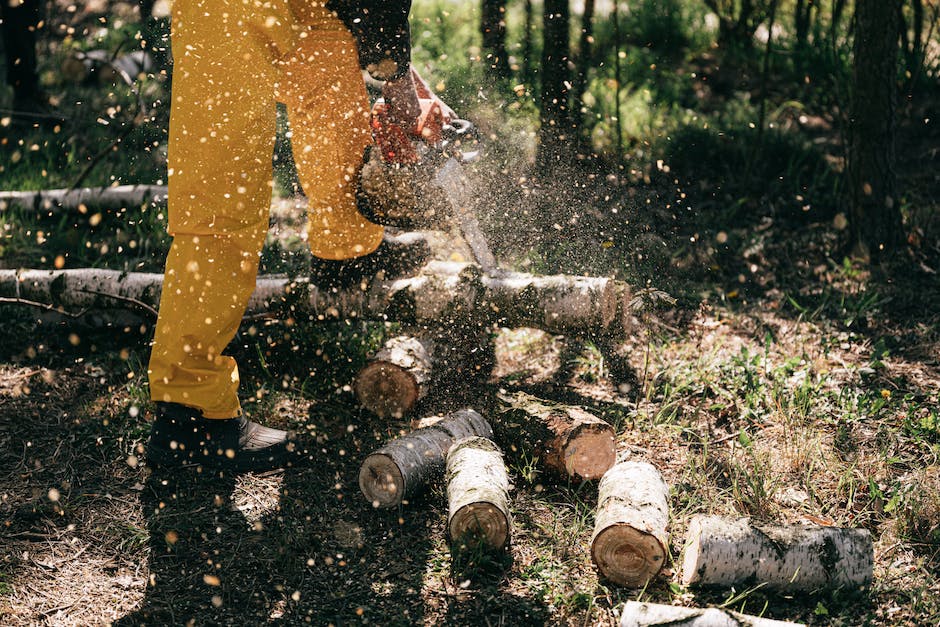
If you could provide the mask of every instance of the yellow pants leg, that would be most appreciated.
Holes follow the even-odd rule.
[[[167,261],[164,286],[149,368],[151,396],[154,401],[175,402],[200,409],[207,418],[231,418],[239,413],[237,366],[232,358],[221,354],[235,334],[255,284],[259,255],[267,228],[271,194],[272,155],[275,130],[275,91],[278,51],[292,49],[295,32],[286,0],[269,0],[264,3],[239,0],[181,0],[174,3],[172,16],[174,61],[169,152],[169,230],[174,239]]]
[[[371,142],[369,123],[369,103],[358,61],[356,42],[344,25],[318,2],[295,0],[293,6],[295,18],[304,28],[293,53],[283,58],[278,94],[287,107],[292,131],[292,145],[300,182],[309,201],[308,218],[308,243],[313,254],[322,258],[337,260],[357,257],[373,252],[381,242],[384,229],[364,218],[357,210],[355,195],[364,150]]]

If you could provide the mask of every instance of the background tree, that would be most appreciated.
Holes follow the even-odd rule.
[[[510,70],[506,46],[506,0],[482,0],[481,9],[481,19],[480,26],[482,37],[482,45],[488,69],[493,77],[503,81],[510,77]]]
[[[593,25],[595,4],[595,0],[585,0],[582,18],[574,80],[572,90],[572,109],[571,116],[573,129],[581,144],[584,134],[584,115],[586,111],[584,100],[584,95],[588,81],[588,75],[594,62],[593,47]]]
[[[874,261],[885,259],[898,248],[902,241],[902,226],[895,168],[895,142],[897,70],[901,0],[858,0],[855,13],[856,33],[854,48],[853,88],[848,157],[848,195],[851,231],[856,251]]]
[[[539,166],[549,168],[567,159],[565,154],[572,152],[566,144],[570,130],[569,119],[570,72],[568,67],[570,52],[569,30],[570,26],[570,10],[568,0],[545,0],[543,11],[543,47],[541,65],[541,88],[539,145],[537,159]]]
[[[746,51],[753,47],[753,36],[758,26],[764,21],[767,11],[767,0],[703,0],[705,5],[719,18],[718,46],[722,48]]]

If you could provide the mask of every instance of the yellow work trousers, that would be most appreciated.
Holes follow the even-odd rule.
[[[151,399],[199,408],[206,418],[230,418],[240,414],[238,369],[234,359],[222,353],[236,333],[255,283],[260,253],[267,232],[272,191],[272,159],[276,121],[276,100],[287,104],[298,176],[309,201],[308,236],[313,255],[330,259],[346,259],[370,253],[381,243],[383,228],[365,220],[355,208],[356,181],[364,150],[371,140],[368,117],[368,101],[359,67],[355,40],[342,23],[319,2],[299,0],[177,0],[173,3],[172,42],[174,58],[168,163],[169,231],[174,238],[168,257],[149,371]]]

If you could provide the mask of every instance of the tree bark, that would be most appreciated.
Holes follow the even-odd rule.
[[[848,157],[848,194],[851,232],[856,253],[877,262],[886,259],[899,249],[903,241],[902,226],[895,168],[895,127],[897,67],[899,28],[899,0],[859,0],[856,4],[856,35],[854,49],[853,96]]]
[[[592,558],[603,576],[619,585],[630,587],[643,587],[663,569],[668,552],[668,504],[669,488],[656,468],[645,462],[628,461],[616,465],[606,472],[599,483],[599,500],[591,546]]]
[[[393,417],[400,418],[411,412],[417,402],[427,394],[433,366],[433,343],[411,336],[397,336],[388,340],[382,347],[357,374],[353,387],[360,404],[381,418]]]
[[[510,273],[497,277],[484,276],[474,265],[446,262],[432,262],[417,276],[390,281],[374,281],[366,291],[356,288],[340,292],[319,289],[306,280],[272,276],[259,277],[247,308],[247,315],[271,314],[285,311],[294,316],[305,314],[312,320],[355,319],[396,320],[410,325],[440,327],[457,320],[473,319],[481,329],[493,323],[511,327],[536,327],[550,332],[589,335],[622,332],[629,323],[629,290],[624,284],[604,278],[561,275],[549,276]],[[127,307],[128,299],[134,299],[152,308],[157,308],[163,280],[163,274],[135,273],[94,269],[70,270],[0,270],[0,296],[17,297],[55,306],[102,309]]]
[[[511,534],[511,522],[508,491],[509,487],[508,476],[499,447],[489,439],[482,437],[471,437],[458,441],[449,450],[447,456],[448,533],[452,542],[480,540],[488,547],[501,550],[509,543]]]
[[[558,166],[570,163],[573,152],[568,144],[569,126],[569,99],[570,73],[568,67],[570,52],[570,13],[568,0],[545,0],[543,4],[543,47],[541,63],[541,87],[539,144],[537,158],[539,171],[549,171]]]
[[[492,419],[497,438],[506,446],[510,444],[534,455],[547,467],[563,476],[579,480],[591,480],[598,479],[613,466],[616,460],[615,435],[613,427],[601,419],[578,407],[552,405],[542,400],[524,393],[512,395],[498,395],[501,406]]]
[[[572,127],[579,144],[585,141],[584,115],[585,111],[584,95],[588,84],[588,75],[593,63],[593,24],[595,4],[595,0],[585,0],[579,42],[577,62],[572,90]]]
[[[377,508],[387,508],[403,504],[405,500],[422,491],[431,480],[443,474],[447,452],[455,442],[471,436],[492,437],[492,429],[487,421],[478,413],[470,408],[450,413],[445,418],[430,426],[419,429],[391,441],[368,456],[362,463],[359,473],[359,484],[361,492]]]
[[[481,0],[481,29],[484,57],[491,75],[499,81],[510,79],[510,70],[506,45],[506,24],[505,20],[506,0]]]
[[[752,524],[746,519],[731,520],[710,516],[697,516],[690,522],[682,567],[682,581],[684,585],[719,586],[765,584],[768,588],[785,592],[810,591],[845,587],[854,588],[867,586],[872,580],[873,554],[871,534],[865,529],[791,526],[760,526]]]
[[[715,608],[704,609],[672,606],[632,601],[628,601],[625,606],[619,623],[620,627],[806,627],[802,624],[769,619],[740,613],[725,609]]]

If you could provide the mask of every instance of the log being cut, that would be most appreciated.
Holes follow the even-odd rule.
[[[32,191],[0,191],[0,209],[17,209],[37,212],[40,215],[54,215],[64,212],[111,212],[116,213],[126,209],[138,209],[148,205],[156,207],[165,206],[167,195],[167,186],[147,185],[121,185],[123,186]]]
[[[453,542],[476,540],[493,549],[502,549],[510,542],[511,523],[508,491],[509,487],[508,476],[500,449],[490,438],[472,437],[460,440],[451,447],[447,455],[446,478],[449,510],[448,521],[448,534]]]
[[[441,326],[456,318],[465,319],[472,317],[482,328],[491,323],[514,327],[536,327],[552,333],[619,333],[624,329],[626,286],[611,279],[563,275],[549,276],[509,273],[496,277],[485,276],[474,265],[446,262],[431,262],[417,275],[392,281],[374,281],[365,292],[357,286],[344,291],[320,290],[307,280],[272,276],[259,277],[247,308],[248,315],[282,312],[286,307],[291,315],[305,314],[316,320],[364,318],[378,320],[393,320],[417,326]],[[116,308],[127,307],[127,298],[133,298],[153,308],[157,307],[163,274],[129,273],[111,270],[77,269],[73,270],[0,270],[0,297],[25,299],[55,306]]]
[[[459,440],[473,436],[492,437],[492,430],[488,422],[478,413],[471,409],[463,409],[451,413],[433,425],[419,429],[393,440],[369,455],[362,463],[359,473],[359,486],[364,496],[376,507],[386,508],[398,505],[424,488],[432,478],[443,475],[447,452],[453,444]]]
[[[556,405],[524,393],[498,395],[500,406],[492,419],[495,431],[499,440],[535,454],[544,465],[563,476],[585,480],[599,479],[616,462],[615,434],[612,426],[582,408],[572,406]]]
[[[753,585],[762,584],[771,589],[788,592],[863,587],[871,583],[873,567],[873,548],[871,534],[867,530],[851,528],[793,526],[769,526],[753,524],[747,519],[729,519],[713,516],[696,516],[690,523],[682,566],[682,582],[686,585],[712,586]]]
[[[619,623],[620,627],[806,627],[803,624],[769,619],[717,608],[708,608],[704,609],[672,606],[632,601],[628,601],[625,606]]]
[[[357,374],[353,387],[360,404],[380,417],[389,417],[400,418],[412,411],[417,402],[427,394],[432,372],[433,343],[413,336],[396,336],[386,341],[382,347]]]
[[[663,567],[668,553],[668,487],[657,469],[647,462],[627,461],[614,466],[603,475],[598,488],[598,504],[591,546],[592,558],[602,575],[616,584],[629,587],[641,587],[658,574]]]

